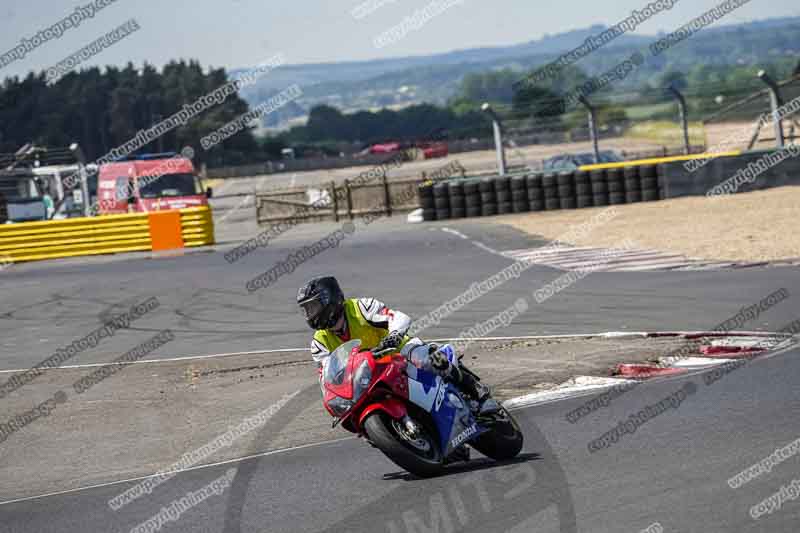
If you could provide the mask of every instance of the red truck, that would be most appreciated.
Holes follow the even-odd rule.
[[[212,193],[210,188],[204,192],[191,160],[174,154],[147,154],[149,155],[132,156],[124,160],[100,165],[98,172],[97,195],[97,211],[99,215],[179,209],[193,207],[207,206]]]

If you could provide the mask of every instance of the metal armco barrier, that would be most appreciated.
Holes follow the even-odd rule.
[[[214,231],[211,210],[207,207],[181,209],[179,216],[172,212],[115,215],[13,224],[0,226],[0,257],[10,262],[20,262],[103,254],[158,250],[214,244]]]

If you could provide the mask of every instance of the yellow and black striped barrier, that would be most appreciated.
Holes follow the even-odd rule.
[[[93,255],[143,251],[153,251],[215,244],[212,213],[209,206],[172,211],[114,215],[0,225],[0,257],[9,262],[20,262]]]

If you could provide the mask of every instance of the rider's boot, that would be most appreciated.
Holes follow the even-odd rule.
[[[473,413],[479,416],[496,414],[500,409],[499,404],[491,397],[489,388],[484,385],[469,371],[451,363],[439,350],[438,345],[431,343],[427,347],[432,367],[436,370],[446,379],[452,382],[462,392],[469,398]]]
[[[491,397],[489,387],[484,385],[469,372],[455,366],[451,366],[450,377],[459,389],[465,393],[473,403],[473,411],[480,416],[484,416],[496,414],[500,408],[498,402]]]

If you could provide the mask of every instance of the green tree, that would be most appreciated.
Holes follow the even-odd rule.
[[[467,74],[462,81],[455,99],[465,101],[473,102],[480,105],[485,102],[510,104],[514,95],[513,85],[519,78],[519,73],[509,69],[505,69],[479,73]]]
[[[324,105],[319,105],[311,109],[307,123],[304,130],[304,135],[307,141],[323,141],[337,139],[352,139],[348,128],[347,121],[340,111],[332,106]]]
[[[228,82],[228,77],[224,69],[212,69],[206,74],[198,62],[170,62],[160,72],[151,65],[145,63],[140,70],[130,63],[124,67],[90,68],[68,73],[53,85],[46,84],[44,73],[7,78],[0,84],[0,152],[13,152],[28,141],[48,146],[64,146],[78,141],[88,158],[95,159],[134,137],[138,130],[151,127],[160,119],[165,119],[188,104]],[[141,151],[153,151],[163,144],[164,150],[177,151],[188,144],[195,147],[199,162],[233,160],[250,163],[265,156],[250,131],[244,131],[223,142],[208,153],[199,149],[199,139],[249,110],[248,104],[237,95],[231,95],[226,100],[165,135]]]
[[[553,105],[558,99],[558,95],[548,89],[536,86],[522,86],[514,95],[512,108],[516,114],[523,114],[535,118],[551,118],[559,115],[560,111]]]
[[[681,91],[685,89],[689,86],[686,75],[684,73],[677,71],[670,71],[661,76],[656,83],[656,88],[666,88],[672,86]]]

